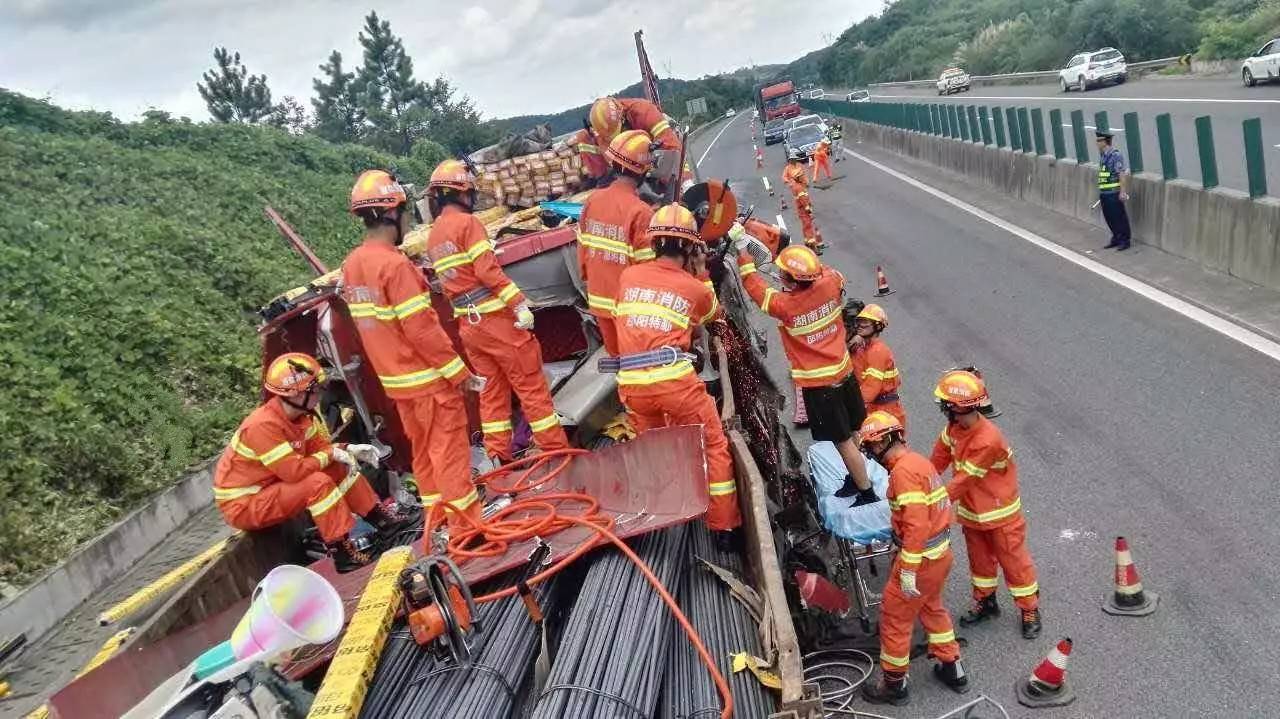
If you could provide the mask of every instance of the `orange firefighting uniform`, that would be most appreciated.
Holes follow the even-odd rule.
[[[568,144],[578,152],[583,170],[588,177],[594,179],[602,178],[607,174],[608,168],[607,163],[601,150],[596,143],[595,137],[589,130],[584,128],[573,135]]]
[[[879,337],[873,337],[851,355],[854,371],[858,379],[862,397],[868,413],[875,411],[885,411],[893,415],[906,427],[906,413],[899,400],[900,377],[890,347]]]
[[[819,178],[819,170],[825,173],[827,180],[833,177],[831,170],[830,157],[830,146],[828,142],[824,141],[819,143],[812,156],[813,164],[813,172],[812,179],[816,182]]]
[[[648,237],[648,227],[653,211],[627,183],[615,181],[607,187],[594,191],[585,201],[578,224],[578,254],[579,268],[586,286],[589,312],[595,317],[607,352],[613,357],[619,353],[614,313],[619,278],[624,269],[630,265],[655,259],[655,255]]]
[[[540,344],[530,331],[514,327],[516,316],[513,310],[527,300],[518,287],[504,273],[496,259],[484,225],[476,218],[453,205],[447,205],[429,230],[427,252],[446,296],[453,305],[463,346],[472,366],[487,382],[480,395],[480,412],[486,452],[504,462],[511,462],[513,430],[511,393],[514,389],[540,450],[550,451],[568,448],[568,442],[555,409],[543,370]]]
[[[881,618],[881,666],[887,672],[906,672],[909,663],[913,625],[918,616],[925,630],[929,654],[944,663],[959,660],[959,650],[950,616],[944,605],[942,596],[953,560],[947,533],[951,519],[947,491],[928,459],[912,450],[886,463],[889,474],[887,497],[890,506],[892,531],[899,549],[884,591]],[[902,591],[899,578],[902,569],[915,572],[918,597],[908,597]]]
[[[767,246],[772,257],[776,258],[779,251],[783,248],[782,239],[783,231],[781,227],[767,223],[755,218],[749,218],[742,224],[747,233]]]
[[[659,107],[645,98],[616,98],[622,108],[623,120],[623,129],[643,130],[664,149],[679,153],[681,146],[680,139],[672,128],[669,120]]]
[[[619,371],[617,379],[620,397],[635,420],[637,432],[666,426],[702,425],[706,447],[710,503],[706,520],[711,530],[728,530],[740,526],[741,520],[728,443],[714,399],[710,396],[690,361],[682,358],[672,363],[652,368]],[[615,311],[620,352],[623,356],[671,347],[681,352],[689,352],[694,328],[707,322],[719,313],[719,305],[714,291],[705,283],[670,261],[660,259],[626,268],[620,277]]]
[[[953,467],[953,479],[947,486],[948,496],[956,504],[955,512],[965,535],[974,598],[979,600],[994,593],[998,587],[997,565],[1002,568],[1010,591],[1019,607],[1028,610],[1038,608],[1038,585],[1035,567],[1026,545],[1026,523],[1021,511],[1017,473],[1012,451],[998,427],[985,417],[979,416],[977,423],[969,430],[951,422],[944,428],[933,450],[932,463],[939,473]]]
[[[841,293],[845,280],[839,272],[829,267],[824,268],[822,275],[806,289],[781,293],[772,287],[757,273],[753,258],[744,252],[739,255],[738,262],[745,289],[760,308],[779,322],[783,348],[790,364],[793,383],[796,387],[827,387],[839,384],[852,373],[852,362],[846,346],[845,329],[842,320]]]
[[[367,240],[347,257],[342,268],[344,296],[361,337],[362,347],[387,394],[394,402],[412,448],[412,468],[426,509],[442,500],[459,511],[479,517],[478,495],[471,480],[468,422],[460,386],[470,376],[466,366],[456,354],[431,305],[429,293],[423,273],[394,246]],[[457,522],[453,512],[447,512],[451,524]]]
[[[378,497],[365,478],[334,459],[328,431],[316,415],[305,414],[291,421],[285,414],[279,398],[274,397],[255,410],[243,421],[220,458],[214,473],[214,496],[219,509],[230,526],[246,531],[263,529],[282,523],[305,509],[310,512],[322,539],[328,544],[337,541],[348,535],[354,524],[352,511],[364,517],[378,504]]]
[[[782,179],[792,193],[796,204],[796,211],[801,223],[805,243],[810,246],[815,246],[821,242],[820,234],[813,221],[813,210],[808,190],[808,175],[804,165],[797,161],[790,161],[784,168]]]

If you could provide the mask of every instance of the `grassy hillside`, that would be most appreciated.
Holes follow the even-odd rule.
[[[894,0],[881,13],[849,27],[833,45],[800,58],[788,67],[795,78],[846,87],[872,82],[932,78],[944,67],[957,63],[976,75],[1057,68],[1075,52],[1107,46],[1118,47],[1132,62],[1192,52],[1205,59],[1238,58],[1249,54],[1280,31],[1280,0]]]
[[[257,395],[258,360],[254,310],[277,292],[307,278],[307,271],[263,217],[264,200],[279,209],[328,262],[337,263],[360,234],[344,207],[355,172],[371,166],[392,166],[392,159],[364,147],[334,145],[268,128],[158,121],[126,124],[99,113],[72,113],[0,89],[0,272],[5,284],[0,322],[0,366],[7,368],[0,389],[0,582],[18,585],[179,476],[184,467],[215,454]],[[427,170],[401,158],[399,171],[421,182]]]

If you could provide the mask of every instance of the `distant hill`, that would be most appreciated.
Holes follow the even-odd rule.
[[[700,97],[706,98],[709,117],[716,117],[731,107],[741,108],[751,104],[753,87],[759,81],[777,74],[786,67],[782,65],[765,65],[752,68],[743,68],[727,74],[705,77],[697,80],[659,79],[659,90],[665,111],[676,119],[686,120],[685,101]],[[590,107],[589,103],[553,114],[524,115],[488,121],[489,125],[501,131],[521,132],[543,123],[549,124],[553,134],[562,134],[580,129]],[[614,93],[614,97],[644,97],[640,81]]]

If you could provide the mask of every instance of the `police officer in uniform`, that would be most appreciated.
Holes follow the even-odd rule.
[[[1128,167],[1122,153],[1112,146],[1113,134],[1099,130],[1095,134],[1100,157],[1098,181],[1099,199],[1104,218],[1111,233],[1111,239],[1104,249],[1115,248],[1119,251],[1129,250],[1131,239],[1131,232],[1125,204],[1129,198],[1128,191]]]

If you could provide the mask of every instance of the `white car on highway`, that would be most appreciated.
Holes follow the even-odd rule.
[[[939,95],[948,95],[954,92],[958,92],[969,91],[971,82],[970,75],[960,68],[948,68],[942,72],[936,83],[937,90]]]
[[[1266,82],[1280,79],[1280,38],[1275,38],[1265,45],[1254,55],[1245,59],[1242,65],[1241,74],[1243,84],[1247,87],[1251,87],[1260,82]]]
[[[1119,84],[1127,81],[1127,67],[1124,57],[1117,49],[1107,47],[1096,51],[1081,53],[1072,57],[1065,68],[1059,72],[1060,86],[1063,92],[1068,92],[1072,89],[1086,91],[1092,86],[1112,82]]]
[[[855,90],[846,95],[846,101],[852,103],[871,102],[871,97],[868,90]]]
[[[725,117],[728,118],[735,117],[736,113],[735,109],[731,108],[730,108],[725,112]]]

